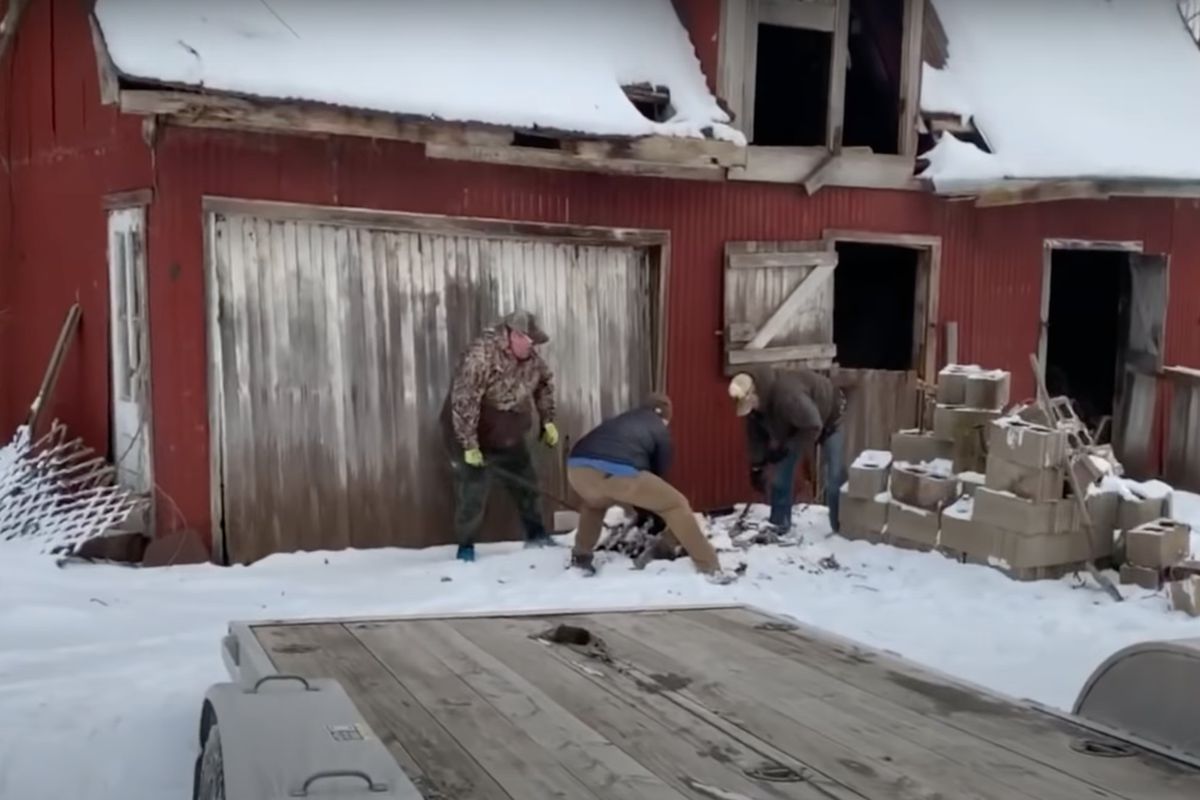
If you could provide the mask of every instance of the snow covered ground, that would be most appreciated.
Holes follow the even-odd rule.
[[[189,796],[199,704],[208,684],[226,679],[217,646],[229,620],[367,614],[563,608],[739,601],[782,613],[1010,694],[1068,708],[1091,669],[1119,647],[1147,638],[1200,636],[1200,620],[1169,612],[1163,595],[1124,586],[1129,601],[1118,605],[1093,588],[1077,586],[1072,578],[1022,585],[986,568],[956,564],[942,558],[829,537],[824,509],[812,509],[800,516],[805,541],[798,547],[770,547],[721,554],[728,567],[747,561],[746,576],[730,587],[712,585],[695,574],[687,561],[653,563],[643,572],[631,571],[628,559],[611,557],[601,564],[601,577],[589,579],[563,569],[567,550],[526,551],[514,545],[487,546],[473,566],[451,561],[452,548],[305,554],[273,557],[248,568],[201,566],[140,570],[109,566],[71,565],[61,569],[23,544],[0,543],[0,798],[98,800],[182,800]],[[1176,496],[1176,512],[1200,528],[1200,496]]]

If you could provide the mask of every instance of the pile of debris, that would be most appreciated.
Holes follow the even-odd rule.
[[[1096,446],[1063,397],[1049,400],[1041,389],[1038,402],[1008,407],[1011,379],[1009,372],[953,364],[940,372],[931,431],[907,430],[893,434],[890,452],[867,450],[857,456],[841,489],[842,536],[923,551],[936,551],[962,562],[987,564],[1018,580],[1048,579],[1086,570],[1118,597],[1110,582],[1096,571],[1096,566],[1121,566],[1121,580],[1157,589],[1169,584],[1174,607],[1200,616],[1200,564],[1188,561],[1190,526],[1170,518],[1170,489],[1163,484],[1141,485],[1122,479],[1123,470],[1109,446]]]

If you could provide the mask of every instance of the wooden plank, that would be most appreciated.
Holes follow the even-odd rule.
[[[463,145],[427,143],[424,154],[431,159],[500,164],[545,169],[580,171],[598,173],[662,177],[685,180],[721,181],[725,178],[724,168],[718,165],[682,165],[615,158],[599,158],[553,150],[497,145]]]
[[[851,0],[838,0],[837,13],[832,42],[828,97],[827,135],[826,144],[829,150],[835,153],[840,153],[842,149],[845,108],[845,94],[848,60],[848,39],[850,23],[850,8]]]
[[[232,216],[261,216],[279,220],[313,221],[332,226],[362,226],[389,230],[452,235],[480,235],[492,238],[537,239],[574,244],[618,244],[648,246],[660,246],[668,242],[669,232],[664,230],[604,227],[527,222],[515,222],[510,220],[401,212],[392,212],[346,207],[215,197],[204,198],[205,211]]]
[[[127,191],[110,193],[102,196],[101,201],[102,207],[106,210],[116,210],[126,208],[144,207],[152,204],[154,196],[153,188],[143,188]]]
[[[914,176],[915,162],[912,156],[873,153],[863,148],[844,148],[821,174],[821,186],[886,189],[928,192],[929,186],[927,182]],[[809,177],[831,154],[826,147],[777,147],[749,146],[746,152],[744,167],[729,167],[727,177],[731,181],[797,184]]]
[[[826,719],[819,716],[797,719],[797,713],[818,713],[818,704],[792,696],[802,687],[792,684],[768,698],[758,684],[766,680],[778,688],[762,658],[754,667],[731,670],[724,663],[725,651],[697,645],[695,639],[670,630],[676,616],[672,613],[567,618],[573,624],[587,626],[607,642],[621,669],[632,663],[639,672],[660,676],[656,693],[730,724],[744,736],[765,740],[822,775],[865,798],[888,798],[892,800],[929,800],[936,797],[974,798],[993,797],[1016,800],[1014,795],[979,795],[970,790],[944,794],[923,774],[917,774],[889,761],[890,743],[883,750],[846,744],[834,737]],[[735,647],[737,643],[726,639],[724,647]],[[712,658],[719,651],[723,658]]]
[[[844,462],[847,467],[865,449],[890,450],[891,435],[896,431],[917,427],[918,417],[916,371],[865,370],[838,368],[839,383],[847,387],[847,406],[844,413],[842,427],[845,432]]]
[[[78,328],[82,313],[80,303],[73,303],[69,308],[52,353],[38,391],[31,404],[25,423],[28,427],[31,440],[37,440],[39,424],[47,406],[51,401],[70,345]]]
[[[602,733],[684,795],[705,800],[721,796],[697,791],[697,784],[751,797],[796,800],[847,796],[836,784],[816,779],[798,784],[758,782],[747,777],[746,772],[772,759],[764,742],[749,744],[706,722],[662,693],[650,690],[616,669],[563,648],[547,646],[531,638],[550,627],[550,619],[507,619],[498,621],[460,620],[451,624],[454,629],[531,682],[592,728]]]
[[[991,747],[896,704],[888,704],[837,679],[794,663],[757,644],[758,632],[742,624],[706,625],[691,615],[622,617],[605,622],[690,665],[697,682],[718,682],[725,686],[734,685],[752,702],[758,702],[860,754],[857,759],[874,769],[880,766],[895,768],[925,789],[949,797],[992,798],[996,800],[1021,797],[1042,800],[1074,800],[1080,796],[1113,797],[1079,781],[1010,753],[997,753]],[[722,653],[722,659],[703,658],[703,653]]]
[[[737,269],[802,267],[834,267],[837,263],[837,253],[829,250],[818,250],[814,251],[790,251],[762,252],[739,254],[729,254],[727,262],[730,268]]]
[[[550,661],[545,657],[516,671],[483,649],[446,622],[395,623],[395,635],[420,644],[489,703],[497,711],[558,760],[565,768],[602,798],[617,800],[684,800],[685,796],[674,789],[632,757],[537,687],[535,680]]]
[[[762,348],[754,350],[740,349],[728,351],[728,360],[731,365],[738,366],[782,362],[827,360],[835,357],[837,350],[836,345],[828,344],[809,345],[766,348]]]
[[[285,625],[255,628],[255,634],[279,671],[314,678],[331,678],[339,681],[354,700],[357,708],[409,777],[427,797],[461,798],[475,800],[514,800],[433,717],[411,693],[403,686],[341,624]]]
[[[764,348],[790,325],[793,317],[806,307],[809,303],[833,276],[834,266],[817,266],[807,275],[784,302],[779,306],[759,329],[755,336],[746,346],[746,350],[756,350]],[[836,264],[836,253],[833,258]]]
[[[88,13],[88,21],[90,26],[92,42],[96,60],[100,101],[102,105],[118,105],[120,98],[120,85],[118,72],[112,60],[102,33],[94,14]]]
[[[1070,746],[1076,739],[1092,735],[1085,729],[997,697],[990,697],[976,688],[916,667],[908,662],[851,646],[834,645],[801,630],[756,630],[776,647],[789,659],[821,671],[884,700],[895,703],[977,739],[1093,785],[1128,800],[1182,800],[1200,791],[1200,774],[1147,752],[1123,759],[1096,758],[1076,751]],[[777,619],[746,609],[715,609],[712,616],[752,627],[766,622],[779,623]]]
[[[837,12],[834,4],[821,3],[810,0],[759,0],[758,23],[828,32],[833,32],[836,22]]]
[[[748,20],[747,9],[747,0],[722,0],[718,47],[717,95],[725,104],[732,115],[733,123],[749,136],[749,130],[745,128],[744,98],[746,65],[746,49]]]
[[[384,666],[513,798],[561,797],[566,798],[599,798],[595,794],[526,733],[503,716],[459,677],[449,673],[441,662],[427,651],[420,641],[405,634],[404,625],[381,623],[356,623],[347,628]]]
[[[899,154],[916,157],[918,145],[917,122],[920,106],[922,67],[922,39],[926,0],[904,0],[904,34],[900,80],[899,125]]]

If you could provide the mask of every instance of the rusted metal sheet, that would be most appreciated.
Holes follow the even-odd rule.
[[[466,234],[446,235],[377,225],[329,224],[266,210],[260,216],[214,211],[210,223],[217,335],[212,343],[218,367],[225,534],[230,559],[242,563],[279,551],[443,544],[453,540],[451,480],[437,419],[459,355],[482,329],[516,307],[536,312],[552,339],[541,350],[554,372],[564,448],[603,418],[625,410],[653,387],[652,300],[656,293],[651,261],[645,247],[578,244]],[[534,445],[543,489],[565,495],[561,452]],[[520,535],[507,514],[492,519],[510,524],[488,532],[492,540]]]

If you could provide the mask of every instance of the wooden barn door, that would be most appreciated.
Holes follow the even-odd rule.
[[[725,372],[731,375],[742,369],[759,365],[782,366],[802,366],[814,369],[829,368],[836,354],[833,338],[833,275],[838,255],[823,241],[808,242],[728,242],[726,247],[725,290]]]
[[[451,478],[438,418],[459,356],[477,334],[516,307],[536,312],[551,338],[540,350],[554,371],[562,443],[556,451],[533,445],[543,489],[563,495],[563,450],[602,418],[624,410],[656,385],[656,270],[647,247],[567,241],[567,237],[522,238],[483,221],[366,214],[360,223],[349,212],[318,209],[286,210],[264,204],[228,203],[215,207],[209,219],[211,272],[210,343],[216,368],[213,379],[220,510],[229,561],[246,562],[279,551],[446,544],[453,541]],[[497,491],[483,535],[486,540],[512,539],[521,535],[503,492]],[[557,508],[546,503],[547,521]]]

